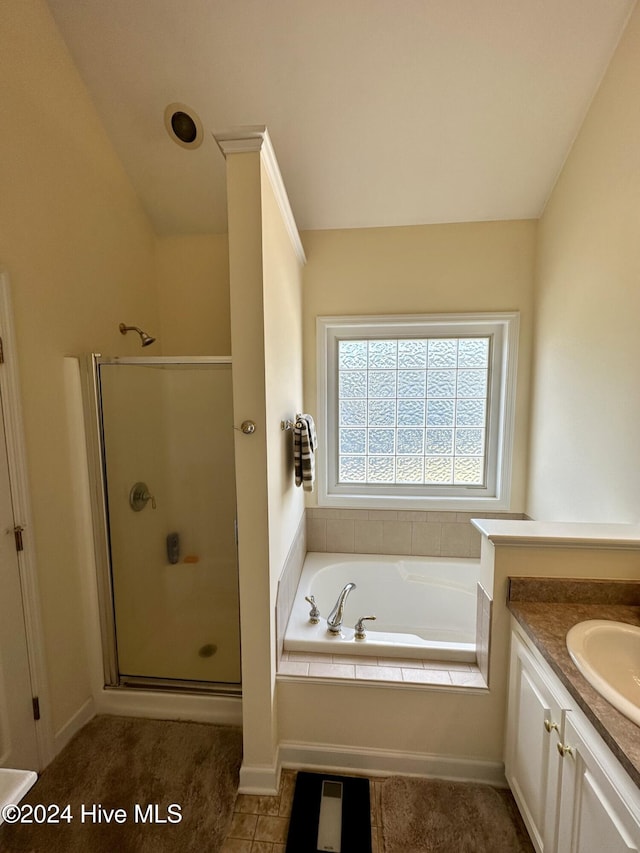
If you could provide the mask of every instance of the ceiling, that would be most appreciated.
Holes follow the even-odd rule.
[[[300,229],[348,228],[539,217],[636,0],[48,0],[52,13],[101,116],[106,129],[157,232],[161,235],[226,231],[225,162],[210,133],[241,125],[267,125],[297,223]],[[206,140],[198,150],[187,150],[172,142],[164,127],[164,108],[173,101],[187,104],[201,117]]]

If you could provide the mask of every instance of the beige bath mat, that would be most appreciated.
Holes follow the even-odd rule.
[[[384,853],[532,853],[533,849],[510,792],[497,789],[487,785],[401,777],[391,777],[381,784],[381,804],[384,847]]]

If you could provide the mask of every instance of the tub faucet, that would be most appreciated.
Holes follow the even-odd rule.
[[[342,626],[344,605],[347,597],[351,590],[356,588],[356,584],[352,582],[348,582],[344,587],[340,593],[334,607],[327,618],[327,625],[329,633],[339,634]]]

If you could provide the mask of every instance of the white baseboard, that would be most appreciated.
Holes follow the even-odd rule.
[[[96,698],[96,713],[160,719],[185,720],[225,725],[242,726],[242,702],[241,697],[204,695],[176,694],[143,690],[131,690],[122,688],[102,689]]]
[[[239,789],[239,793],[243,794],[268,795],[273,796],[278,794],[280,780],[281,764],[278,754],[274,765],[248,765],[243,761],[240,770]]]
[[[469,758],[347,747],[339,745],[287,742],[280,742],[274,765],[250,765],[243,762],[240,771],[240,794],[274,795],[278,793],[281,767],[320,772],[358,774],[377,776],[397,775],[431,777],[462,781],[480,782],[506,788],[503,764]],[[95,702],[89,698],[54,736],[54,747],[56,755],[65,747],[76,733],[97,714],[109,714],[156,719],[179,719],[225,725],[242,726],[242,701],[239,697],[183,695],[121,689],[103,689]]]
[[[374,776],[397,775],[431,777],[462,781],[480,782],[506,788],[503,763],[484,761],[471,758],[461,758],[429,754],[407,753],[385,750],[360,749],[341,746],[286,742],[281,742],[279,748],[279,760],[282,767],[321,772],[363,774]]]
[[[54,734],[53,742],[54,754],[51,758],[55,757],[70,742],[74,735],[96,715],[96,710],[94,701],[90,696],[84,703],[66,723]]]
[[[171,719],[204,722],[221,725],[242,726],[242,702],[240,697],[183,695],[144,691],[131,691],[123,689],[106,690],[102,689],[95,702],[91,696],[53,736],[53,754],[49,756],[49,761],[60,753],[78,731],[98,714],[106,714],[157,719]]]

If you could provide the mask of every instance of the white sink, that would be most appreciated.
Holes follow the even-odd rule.
[[[567,633],[566,644],[573,661],[582,674],[599,693],[619,711],[640,727],[640,627],[608,620],[588,620],[575,625]]]
[[[10,804],[17,804],[28,791],[33,786],[37,780],[37,773],[33,771],[0,768],[0,808]],[[0,814],[0,825],[4,822]]]

